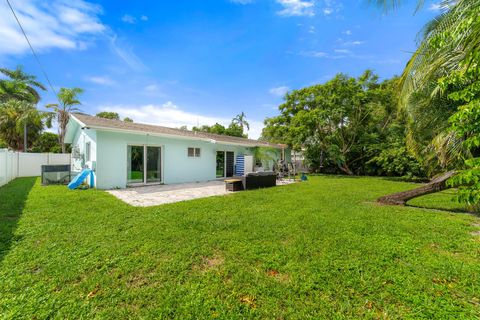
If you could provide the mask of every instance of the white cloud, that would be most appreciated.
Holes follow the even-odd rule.
[[[322,11],[325,17],[326,15],[326,17],[330,16],[335,13],[339,13],[343,7],[343,4],[340,2],[336,0],[323,0],[323,7]]]
[[[213,116],[206,116],[200,115],[183,110],[172,102],[168,101],[162,105],[154,105],[152,104],[139,106],[113,105],[99,106],[98,111],[106,111],[117,112],[122,118],[129,117],[138,123],[142,123],[165,126],[167,127],[178,128],[185,125],[190,129],[194,126],[206,124],[207,125],[212,125],[218,122],[226,127],[231,123],[231,118],[225,118]],[[250,125],[250,130],[248,134],[250,138],[256,139],[260,137],[263,126],[261,121],[247,119]]]
[[[352,35],[352,31],[351,30],[347,30],[342,33],[348,36]]]
[[[337,41],[340,45],[345,46],[357,46],[362,45],[366,43],[365,41],[355,40],[349,41],[345,41],[342,39],[338,39]]]
[[[299,55],[307,57],[327,59],[343,59],[345,58],[362,60],[373,59],[376,57],[369,55],[362,55],[356,54],[350,50],[346,49],[334,49],[331,53],[327,52],[319,51],[302,51],[298,53]]]
[[[141,61],[133,52],[132,48],[118,40],[116,34],[107,26],[102,23],[99,18],[102,13],[101,7],[82,0],[71,1],[65,0],[42,1],[38,0],[23,0],[19,6],[14,7],[18,17],[27,34],[32,45],[39,54],[52,49],[75,50],[87,50],[89,43],[99,39],[109,42],[112,52],[119,56],[128,66],[137,71],[147,70]],[[30,49],[13,16],[5,1],[0,1],[0,55],[19,55],[27,53]]]
[[[321,58],[326,57],[329,55],[325,52],[321,51],[303,51],[299,53],[302,56],[312,57],[317,58]]]
[[[327,16],[333,13],[333,9],[331,8],[324,8],[323,11],[324,15]]]
[[[291,16],[315,16],[314,5],[314,1],[298,0],[277,0],[277,3],[281,5],[284,8],[276,13],[279,15],[288,17]]]
[[[110,38],[110,47],[113,52],[120,57],[120,59],[124,61],[129,67],[135,71],[140,72],[148,70],[148,69],[143,63],[139,57],[134,53],[132,48],[126,44],[120,39],[115,35]]]
[[[446,3],[438,2],[436,3],[432,3],[429,7],[428,9],[431,11],[445,11],[449,9],[449,5]]]
[[[353,53],[350,50],[346,49],[334,49],[335,54],[336,53],[349,54]]]
[[[285,86],[278,86],[280,87],[275,87],[270,89],[269,92],[271,94],[278,97],[283,97],[290,89],[289,87]]]
[[[121,17],[121,19],[122,21],[129,24],[136,24],[138,20],[137,17],[127,14],[126,14]],[[148,16],[144,15],[141,15],[139,19],[139,20],[143,21],[147,21],[149,20]]]
[[[101,85],[110,86],[114,85],[116,82],[108,77],[106,76],[90,76],[92,77],[87,77],[86,80],[95,84]]]
[[[145,86],[144,90],[148,92],[158,92],[160,89],[158,85],[156,84],[152,84]]]
[[[167,96],[163,91],[161,86],[155,83],[151,83],[153,84],[146,85],[144,88],[144,92],[148,95],[158,97],[165,97]]]
[[[121,20],[126,23],[133,24],[137,23],[136,22],[136,18],[130,15],[126,14],[123,16],[122,16]]]
[[[40,52],[55,48],[75,50],[80,50],[85,48],[88,38],[94,35],[100,34],[105,31],[106,27],[99,21],[99,16],[102,12],[101,7],[82,0],[72,1],[70,2],[61,0],[49,1],[48,2],[37,0],[24,0],[17,6],[13,3],[15,11],[31,42],[34,48]],[[26,53],[29,49],[28,45],[5,1],[1,1],[0,6],[0,55],[13,55]]]
[[[310,26],[308,30],[309,33],[314,34],[316,33],[316,28],[314,26]]]

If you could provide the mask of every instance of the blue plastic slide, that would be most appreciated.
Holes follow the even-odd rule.
[[[94,187],[94,174],[93,170],[89,169],[84,169],[76,176],[74,178],[68,185],[68,188],[72,190],[78,188],[83,182],[87,177],[91,177],[89,183],[90,187]]]

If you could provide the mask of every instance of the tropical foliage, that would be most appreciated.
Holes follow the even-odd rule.
[[[1,67],[0,72],[8,78],[0,80],[0,139],[2,147],[9,147],[16,150],[25,150],[34,143],[45,126],[50,127],[51,125],[52,115],[47,112],[42,112],[35,108],[40,99],[39,90],[45,90],[45,88],[35,77],[24,72],[22,67],[18,66],[15,70],[11,70]]]
[[[42,132],[33,143],[31,150],[32,152],[45,153],[43,152],[56,153],[61,153],[61,147],[58,142],[59,140],[58,135],[54,133],[50,132]],[[71,152],[68,146],[67,148],[67,152]]]
[[[450,180],[450,185],[459,187],[457,199],[470,205],[478,205],[480,201],[480,162],[478,156],[480,141],[480,119],[479,115],[480,93],[480,0],[448,0],[442,2],[443,12],[435,19],[426,25],[422,33],[418,47],[404,70],[400,84],[402,106],[408,110],[412,118],[419,115],[429,123],[422,127],[431,129],[415,131],[422,133],[426,131],[430,136],[419,135],[413,136],[410,140],[416,142],[431,139],[429,146],[422,149],[437,158],[440,166],[431,171],[443,171],[453,169],[460,169],[459,174]],[[378,1],[388,5],[395,5],[398,1]],[[415,127],[420,128],[423,121],[412,121]]]
[[[284,103],[279,107],[280,115],[266,120],[262,138],[274,142],[286,142],[296,150],[303,151],[307,163],[315,170],[325,172],[340,172],[348,174],[375,174],[417,176],[423,174],[419,164],[406,150],[406,119],[403,113],[396,113],[397,99],[395,92],[396,79],[379,82],[378,77],[368,69],[357,79],[340,73],[328,82],[288,92]],[[390,163],[391,158],[401,154],[405,157],[397,158],[395,164]]]
[[[66,132],[66,128],[69,120],[69,114],[80,110],[76,107],[81,104],[79,97],[83,92],[83,89],[74,87],[76,88],[61,88],[57,95],[59,103],[57,104],[51,104],[47,105],[47,108],[51,108],[55,113],[57,118],[58,129],[59,135],[59,140],[61,147],[62,153],[66,153],[66,146],[64,141]]]
[[[451,180],[451,185],[459,187],[458,199],[471,205],[480,204],[480,131],[480,81],[480,2],[476,0],[441,1],[442,12],[437,18],[428,23],[420,33],[418,46],[400,78],[380,83],[375,76],[368,72],[356,79],[343,75],[338,75],[327,83],[289,92],[280,108],[280,115],[266,120],[263,135],[265,139],[278,142],[284,141],[297,150],[302,150],[308,163],[317,170],[343,172],[349,174],[369,174],[419,176],[424,175],[430,177],[448,170],[461,170],[458,176]],[[400,1],[395,0],[371,1],[382,5],[387,9],[395,8],[400,5]],[[424,1],[419,1],[417,9],[422,7]],[[393,110],[395,106],[400,106],[397,112]]]
[[[233,118],[228,128],[218,123],[211,126],[205,125],[199,126],[195,126],[191,129],[194,131],[204,132],[216,134],[221,135],[225,135],[239,137],[247,137],[247,135],[244,131],[245,127],[248,131],[250,128],[249,124],[246,120],[246,116],[244,112],[241,112],[240,114]]]
[[[27,145],[31,145],[38,137],[43,129],[44,125],[41,113],[36,109],[34,105],[26,101],[16,100],[12,99],[0,105],[0,135],[2,140],[11,148],[17,150],[24,150],[24,135],[26,129],[27,135]]]
[[[25,73],[22,66],[17,66],[16,70],[12,70],[4,68],[0,68],[0,73],[6,76],[9,79],[0,79],[0,102],[4,102],[11,100],[27,101],[36,105],[40,100],[40,95],[38,91],[39,89],[43,91],[47,89],[41,83],[37,81],[35,76]]]
[[[120,117],[118,113],[114,112],[103,111],[98,113],[97,112],[96,117],[97,117],[109,119],[116,120],[120,120]]]

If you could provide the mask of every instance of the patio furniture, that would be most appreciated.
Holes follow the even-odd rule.
[[[242,176],[235,176],[234,179],[240,179],[242,183],[243,189],[248,190],[271,187],[276,186],[276,172],[252,172]]]
[[[239,191],[243,190],[242,180],[240,179],[227,179],[225,180],[226,186],[226,190],[234,192],[235,191]]]

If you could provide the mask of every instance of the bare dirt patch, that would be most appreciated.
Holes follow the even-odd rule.
[[[256,298],[252,296],[248,295],[245,295],[240,297],[240,302],[247,305],[252,308],[256,308]]]
[[[147,278],[142,275],[134,275],[134,276],[130,278],[127,282],[127,286],[131,288],[139,288],[148,285],[149,281]]]
[[[274,278],[279,281],[282,282],[286,282],[289,280],[289,276],[286,274],[280,273],[279,271],[272,269],[266,272],[267,276]]]
[[[197,264],[193,266],[193,269],[196,270],[203,272],[206,272],[210,270],[219,268],[224,262],[224,258],[218,254],[216,254],[210,257],[203,257],[201,263]]]

